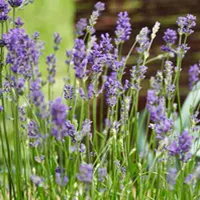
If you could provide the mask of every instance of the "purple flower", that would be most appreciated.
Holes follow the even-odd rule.
[[[22,5],[23,0],[8,0],[8,4],[9,3],[11,7],[18,7]]]
[[[119,95],[120,91],[123,91],[123,87],[122,87],[120,82],[117,80],[116,75],[117,74],[112,74],[111,76],[107,77],[107,79],[104,85],[104,86],[106,90],[106,101],[108,105],[112,107],[116,105],[117,101],[117,96]]]
[[[93,84],[89,84],[88,89],[88,99],[92,99],[95,94],[94,87],[94,85]]]
[[[105,168],[99,168],[98,171],[98,180],[101,182],[103,182],[105,178],[107,175],[107,169]]]
[[[70,85],[65,85],[64,90],[64,98],[67,99],[72,99],[74,95],[74,87]]]
[[[128,40],[129,40],[132,28],[131,30],[131,28],[130,19],[127,12],[120,12],[118,15],[117,25],[115,33],[117,37],[115,41],[116,43],[117,44],[122,43]]]
[[[61,38],[59,33],[54,33],[54,51],[57,51],[59,48],[59,46],[61,42],[62,38]]]
[[[179,149],[178,145],[176,141],[173,141],[168,148],[169,154],[171,156],[175,156],[175,155],[179,154]]]
[[[1,104],[0,106],[0,112],[4,111],[3,110],[3,106]]]
[[[183,44],[179,46],[178,46],[176,50],[177,55],[182,55],[183,58],[187,52],[190,48],[187,44]]]
[[[160,123],[155,124],[155,132],[159,135],[156,137],[160,137],[160,135],[162,139],[162,135],[167,133],[172,129],[173,125],[172,120],[171,120],[167,118],[163,119],[161,119]]]
[[[140,83],[145,77],[145,73],[146,73],[148,68],[145,66],[138,66],[140,67],[133,66],[131,70],[130,69],[131,75],[132,84],[131,88],[136,90],[140,90],[141,88]]]
[[[123,102],[122,100],[121,111],[120,116],[121,114],[120,120],[123,125],[127,120],[128,122],[129,116],[129,112],[131,104],[131,97],[129,96],[125,96]]]
[[[56,58],[54,54],[50,54],[52,55],[47,56],[46,60],[46,64],[48,65],[47,71],[48,69],[48,81],[50,84],[54,84],[55,83],[56,69]]]
[[[172,52],[170,53],[174,53],[174,51],[171,46],[163,45],[161,47],[162,52],[163,51],[168,53]]]
[[[80,131],[79,135],[79,139],[82,139],[84,136],[89,135],[90,135],[91,131],[91,127],[92,121],[88,120],[90,119],[85,119],[82,124],[82,129]]]
[[[45,157],[46,156],[43,155],[39,156],[35,156],[34,158],[36,162],[41,163],[44,161]]]
[[[150,30],[147,28],[149,27],[146,27],[142,28],[140,32],[137,36],[136,39],[139,44],[139,47],[136,48],[138,53],[141,54],[145,52],[149,48],[150,40],[148,34],[149,36]]]
[[[35,41],[36,40],[40,38],[40,33],[36,31],[36,32],[33,33],[32,37]]]
[[[194,174],[190,174],[185,178],[184,183],[189,184],[191,184],[194,180],[195,179]]]
[[[94,8],[98,11],[104,11],[105,9],[105,3],[101,2],[97,2],[94,7],[96,7]]]
[[[30,98],[32,103],[36,106],[40,108],[42,108],[44,105],[44,95],[42,91],[41,90],[41,81],[40,79],[36,79],[36,80],[31,82],[30,93]]]
[[[175,31],[171,29],[167,29],[164,34],[163,39],[166,43],[170,44],[174,44],[177,39],[177,35],[176,31]]]
[[[39,130],[37,124],[36,125],[35,121],[31,120],[27,125],[27,134],[28,136],[30,141],[29,142],[29,146],[32,147],[39,147],[37,146],[41,145],[42,141],[41,134],[40,135]]]
[[[110,52],[113,48],[113,46],[111,42],[113,40],[109,37],[111,36],[107,33],[105,34],[101,34],[101,38],[99,46],[102,52],[103,50],[104,54],[106,54]]]
[[[180,160],[185,161],[187,161],[191,156],[191,154],[189,152],[191,148],[192,144],[193,138],[189,133],[188,131],[183,131],[183,133],[178,137],[178,141],[173,141],[169,147],[168,146],[169,155],[174,156],[179,156]]]
[[[64,104],[62,104],[62,100],[61,97],[58,97],[58,99],[57,97],[51,105],[51,109],[52,119],[53,123],[57,126],[61,126],[65,122],[67,114],[67,106]]]
[[[101,13],[101,10],[102,12],[105,8],[105,4],[101,2],[97,2],[99,3],[96,3],[94,8],[95,10],[93,11],[91,16],[89,20],[89,25],[87,26],[87,30],[91,35],[95,33],[94,25],[96,24],[97,20]]]
[[[191,90],[192,88],[199,80],[200,71],[200,67],[196,64],[195,64],[191,66],[190,67],[188,73],[189,71],[189,84]]]
[[[7,20],[8,18],[8,14],[10,10],[9,7],[8,3],[4,3],[6,2],[4,0],[0,0],[0,22],[3,22]]]
[[[26,113],[24,109],[24,107],[20,107],[18,108],[19,112],[19,117],[21,122],[25,122],[26,120]]]
[[[45,179],[41,177],[36,175],[31,175],[30,178],[33,183],[37,186],[39,186],[43,184],[44,180]]]
[[[23,26],[24,24],[24,23],[21,19],[19,16],[15,22],[16,29],[17,28],[19,28]]]
[[[178,32],[180,33],[178,34],[185,34],[189,35],[193,33],[195,31],[191,29],[196,26],[196,17],[193,15],[189,14],[188,13],[186,17],[179,17],[177,21],[177,25],[179,26]]]
[[[178,143],[181,150],[181,152],[185,153],[189,152],[190,148],[191,149],[193,138],[191,135],[190,136],[188,131],[183,131],[182,135],[179,137],[179,139]]]
[[[158,103],[159,101],[159,99],[156,91],[154,90],[148,90],[147,95],[147,108],[149,108],[153,105]]]
[[[85,18],[81,18],[76,25],[76,33],[77,37],[78,37],[83,35],[85,30],[86,30],[87,26],[87,19]]]
[[[64,174],[60,173],[56,173],[56,183],[61,186],[65,186],[68,182],[69,180],[68,176],[67,176]]]
[[[91,184],[93,180],[93,168],[92,164],[81,164],[79,168],[79,174],[77,174],[77,179],[85,183],[87,183]]]
[[[80,39],[75,39],[75,45],[73,50],[72,61],[73,59],[74,68],[76,72],[76,77],[81,79],[85,77],[87,75],[87,71],[86,69],[88,61],[86,51],[86,47],[84,43],[84,40]]]
[[[80,96],[83,100],[86,100],[86,96],[84,91],[83,88],[79,88],[79,92]]]
[[[33,72],[37,66],[39,61],[40,52],[40,48],[37,44],[35,40],[32,39],[26,34],[24,29],[17,28],[15,29],[11,29],[7,34],[3,34],[3,40],[5,41],[8,51],[6,59],[6,63],[11,65],[11,70],[15,73],[21,74],[25,76],[25,78],[29,78],[32,76]],[[32,67],[34,66],[35,68]]]
[[[65,124],[65,128],[68,136],[69,135],[72,139],[74,139],[76,131],[74,125],[68,120],[66,120]]]

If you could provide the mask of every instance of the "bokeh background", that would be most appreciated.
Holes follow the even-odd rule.
[[[125,43],[124,48],[124,55],[128,52],[132,43],[142,27],[147,26],[151,29],[157,20],[161,23],[161,28],[155,40],[151,50],[151,56],[155,56],[161,52],[160,47],[163,43],[162,38],[164,31],[168,28],[177,29],[176,22],[178,16],[183,16],[189,13],[197,16],[197,26],[195,29],[195,33],[190,36],[188,40],[188,43],[191,48],[184,58],[180,83],[181,99],[183,100],[188,91],[188,76],[187,74],[189,66],[199,62],[200,56],[200,4],[199,0],[105,0],[106,10],[100,18],[96,26],[98,36],[102,33],[108,32],[110,35],[114,35],[115,25],[117,18],[117,13],[121,11],[128,11],[131,18],[133,32],[130,42]],[[19,10],[18,13],[25,22],[25,27],[29,33],[32,33],[36,30],[41,33],[41,38],[45,43],[45,48],[43,61],[44,65],[40,67],[44,73],[46,68],[45,61],[45,56],[52,52],[52,37],[54,32],[59,32],[63,39],[61,48],[58,54],[58,66],[57,83],[56,87],[59,89],[63,76],[67,76],[65,72],[65,51],[73,46],[74,28],[76,22],[83,17],[88,18],[92,12],[94,4],[98,1],[94,0],[34,0],[34,4],[30,4],[23,10]],[[161,61],[155,62],[149,66],[147,78],[144,82],[144,88],[147,88],[149,83],[148,78],[156,73],[156,71],[159,67]],[[136,55],[134,51],[127,66],[131,67],[134,63],[136,59]],[[140,99],[143,103],[147,91],[143,89]]]

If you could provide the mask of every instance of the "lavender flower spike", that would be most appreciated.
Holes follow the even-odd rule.
[[[91,185],[93,178],[93,168],[92,164],[81,164],[79,168],[79,174],[77,174],[77,179],[85,183],[90,183]]]
[[[191,66],[190,67],[188,73],[189,71],[189,86],[191,90],[192,88],[199,80],[200,71],[200,67],[196,64]]]
[[[97,2],[95,5],[95,9],[98,11],[104,11],[105,9],[105,3],[101,2]]]
[[[4,0],[0,0],[0,12],[1,10],[0,15],[0,22],[3,22],[7,20],[8,18],[8,14],[10,10],[9,7],[8,3],[7,2],[6,4]]]
[[[129,40],[132,28],[131,30],[131,28],[130,19],[127,12],[121,12],[118,14],[118,18],[117,25],[115,33],[117,37],[115,41],[117,45],[118,44],[119,44],[124,42],[128,40]]]
[[[58,99],[54,99],[56,100],[52,103],[51,108],[52,119],[54,123],[58,126],[62,125],[65,122],[67,113],[66,114],[67,108],[68,107],[64,104],[62,104],[62,100],[61,97],[56,98]]]
[[[163,39],[167,44],[174,44],[177,39],[177,35],[176,31],[175,31],[171,29],[167,29],[164,34]]]

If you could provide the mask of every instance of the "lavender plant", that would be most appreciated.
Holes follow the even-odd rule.
[[[94,10],[89,19],[81,19],[76,26],[74,45],[73,49],[66,52],[67,59],[62,92],[58,97],[53,87],[56,80],[56,54],[62,41],[61,37],[58,33],[54,34],[53,53],[46,57],[47,71],[47,76],[42,76],[40,72],[42,64],[38,61],[42,53],[43,45],[37,32],[30,37],[23,28],[23,21],[16,16],[17,7],[22,6],[23,0],[0,0],[0,15],[1,29],[0,52],[0,145],[1,149],[0,176],[0,199],[78,199],[200,199],[200,169],[198,161],[200,154],[199,136],[200,132],[199,123],[200,93],[199,86],[200,64],[195,64],[189,68],[189,82],[190,92],[184,104],[181,106],[179,83],[183,59],[190,47],[187,43],[187,38],[193,33],[196,22],[196,17],[190,14],[178,18],[177,22],[178,30],[167,29],[163,37],[162,53],[155,57],[151,57],[150,50],[160,26],[160,22],[156,22],[153,28],[144,27],[138,34],[127,56],[122,55],[123,44],[131,38],[131,20],[127,12],[119,12],[114,38],[106,33],[97,38],[95,34],[95,24],[105,8],[104,3],[99,2],[94,6]],[[147,101],[144,111],[139,111],[139,98],[142,87],[142,81],[145,79],[149,63],[160,59],[160,67],[155,76],[150,78],[150,87],[147,93]],[[134,49],[136,53],[137,60],[128,70],[127,63]],[[49,93],[44,92],[47,86]],[[126,73],[130,75],[124,79]]]

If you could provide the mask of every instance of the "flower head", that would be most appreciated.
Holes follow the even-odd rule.
[[[22,5],[23,1],[24,0],[8,0],[8,4],[9,3],[11,7],[18,7]]]
[[[52,120],[55,124],[55,125],[59,126],[63,124],[64,124],[64,123],[66,119],[67,113],[66,114],[67,108],[68,107],[64,104],[62,104],[62,100],[61,97],[58,97],[58,99],[57,97],[51,105],[51,108]]]
[[[86,30],[87,26],[87,19],[86,18],[82,18],[77,22],[76,27],[76,34],[78,37],[83,35],[85,30]]]
[[[37,186],[41,186],[43,184],[44,180],[44,178],[36,175],[31,175],[31,177],[30,178],[33,183]]]
[[[180,33],[178,34],[185,34],[189,35],[193,33],[195,31],[191,28],[194,28],[196,25],[196,16],[189,14],[188,13],[186,17],[179,17],[177,21],[177,25],[179,26],[178,32]]]
[[[75,44],[72,55],[73,65],[74,63],[74,68],[76,72],[76,77],[81,79],[85,77],[87,75],[87,71],[86,69],[88,61],[86,51],[86,47],[84,43],[84,40],[80,39],[75,39]]]
[[[115,33],[117,37],[115,41],[116,43],[117,44],[122,43],[126,41],[130,38],[131,30],[132,30],[131,28],[130,19],[127,12],[120,12],[118,15],[117,25]]]
[[[191,90],[192,88],[199,80],[200,72],[200,68],[197,64],[193,64],[195,65],[190,66],[188,73],[189,71],[189,84]]]
[[[5,2],[5,0],[0,0],[0,22],[3,22],[7,20],[8,18],[8,14],[10,10],[9,7],[8,3]]]
[[[79,168],[79,174],[77,174],[77,176],[78,180],[82,181],[82,182],[91,184],[93,179],[93,168],[92,164],[81,164]]]
[[[171,29],[167,29],[164,34],[163,39],[166,43],[170,44],[174,44],[177,39],[177,35],[176,31],[175,31]]]

